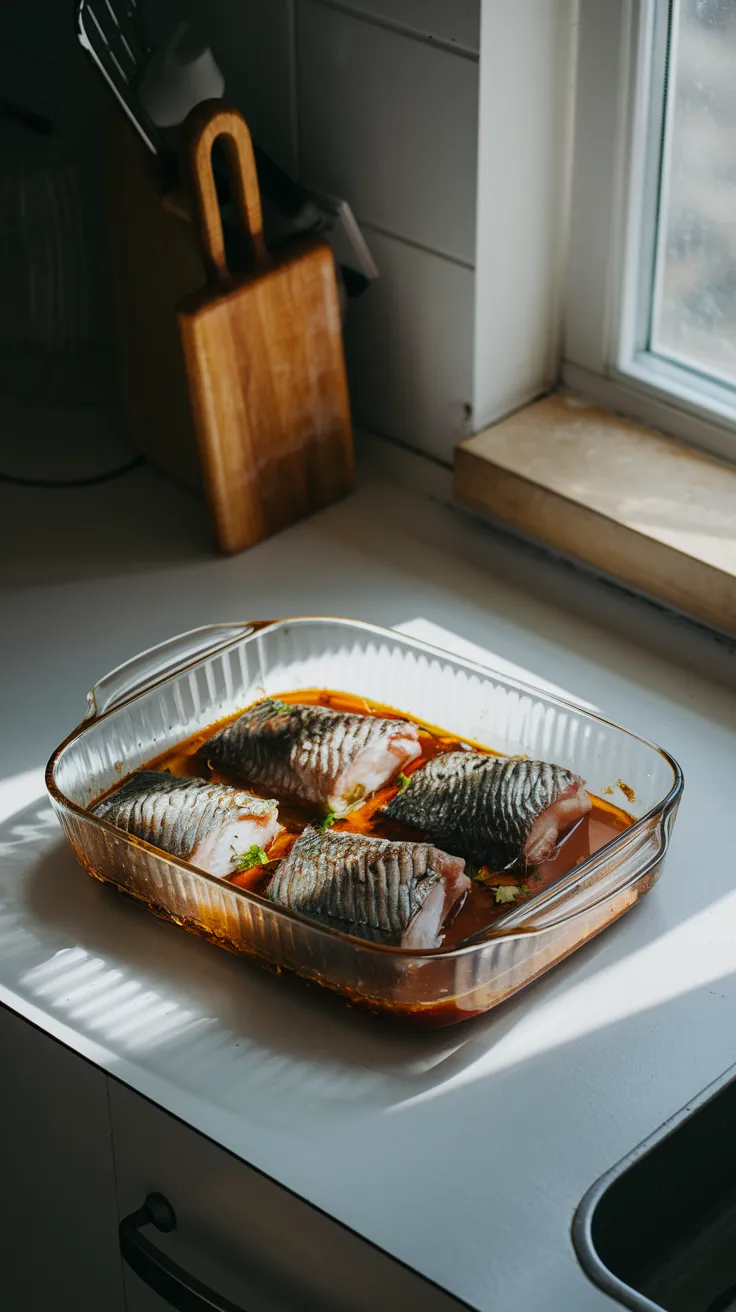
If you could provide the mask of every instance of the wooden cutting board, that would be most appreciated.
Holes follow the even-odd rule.
[[[354,484],[353,447],[334,260],[328,245],[316,239],[299,240],[270,254],[264,246],[259,191],[249,130],[240,114],[215,101],[197,105],[184,124],[182,145],[185,174],[191,194],[191,210],[207,275],[206,287],[181,301],[177,312],[197,441],[218,544],[225,553],[241,550],[347,494]],[[218,137],[223,140],[235,208],[251,253],[246,271],[234,274],[229,267],[212,167],[212,146]]]

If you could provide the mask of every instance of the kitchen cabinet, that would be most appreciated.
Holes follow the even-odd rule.
[[[162,1235],[149,1225],[144,1233],[163,1252],[205,1284],[249,1312],[367,1312],[371,1309],[401,1312],[420,1307],[423,1312],[451,1312],[462,1305],[322,1213],[128,1089],[111,1081],[110,1102],[119,1211],[123,1216],[139,1208],[149,1192],[161,1192],[173,1206],[177,1219],[176,1232]],[[128,1312],[163,1312],[167,1305],[149,1291],[135,1273],[126,1268],[125,1281]],[[362,1188],[356,1176],[355,1190]]]
[[[44,1312],[51,1308],[75,1312],[164,1312],[170,1305],[121,1259],[118,1222],[138,1210],[150,1193],[162,1193],[175,1211],[176,1229],[166,1234],[147,1224],[140,1232],[151,1245],[217,1294],[247,1312],[394,1312],[451,1312],[461,1304],[321,1212],[4,1008],[0,1008],[0,1052],[2,1056],[2,1271],[0,1297],[3,1312]]]
[[[121,1263],[117,1232],[117,1214],[106,1075],[7,1009],[0,1007],[0,1304],[4,1312],[125,1312]]]

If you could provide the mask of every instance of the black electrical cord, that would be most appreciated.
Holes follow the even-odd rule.
[[[85,478],[69,479],[38,479],[12,475],[0,471],[0,482],[16,486],[31,488],[62,489],[81,488],[98,485],[113,480],[130,472],[144,463],[143,455],[138,455],[124,465],[103,473]]]

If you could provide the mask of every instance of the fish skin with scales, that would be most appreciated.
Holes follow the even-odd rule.
[[[452,751],[438,755],[411,773],[408,784],[391,799],[383,811],[388,818],[412,826],[449,851],[498,871],[547,859],[562,833],[592,808],[580,777],[564,767],[537,760],[491,756],[472,751]]]
[[[462,860],[439,850],[431,844],[389,840],[345,831],[321,830],[311,826],[304,830],[276,871],[267,888],[266,895],[280,905],[348,933],[386,945],[409,947],[434,947],[441,941],[442,929],[448,917],[471,886]]]
[[[132,775],[119,787],[91,808],[91,812],[126,832],[141,838],[171,855],[188,861],[220,877],[232,873],[237,855],[255,845],[266,848],[281,829],[278,819],[278,803],[274,800],[261,798],[243,789],[194,777],[180,777],[165,771],[143,770]]]
[[[403,719],[341,712],[319,705],[282,702],[274,698],[266,698],[217,731],[201,748],[199,755],[217,769],[226,769],[247,783],[252,783],[280,797],[293,797],[318,804],[338,813],[369,796],[421,753],[417,726]]]

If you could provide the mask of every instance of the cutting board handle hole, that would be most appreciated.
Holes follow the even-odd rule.
[[[218,112],[213,113],[213,101],[197,105],[187,118],[183,134],[184,163],[192,200],[192,213],[208,278],[217,285],[230,286],[238,274],[246,270],[255,271],[266,263],[267,255],[264,243],[261,202],[251,138],[245,121],[236,110],[221,108],[219,102],[214,102]]]

